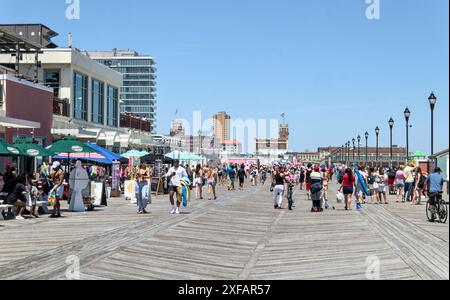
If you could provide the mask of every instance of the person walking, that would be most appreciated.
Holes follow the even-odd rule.
[[[62,199],[64,191],[64,184],[65,174],[61,167],[61,165],[59,162],[55,161],[52,166],[52,173],[49,180],[53,185],[53,187],[51,191],[50,192],[54,197],[53,212],[50,216],[50,218],[60,218],[61,216],[60,202]]]
[[[343,193],[345,197],[345,210],[350,210],[351,208],[352,197],[354,192],[356,189],[356,177],[353,173],[353,171],[351,168],[347,168],[344,175],[342,177],[342,184],[340,188],[340,189]]]
[[[305,169],[303,165],[300,168],[300,178],[299,180],[300,190],[303,190],[305,186]]]
[[[311,180],[310,190],[311,192],[312,206],[311,212],[322,212],[323,210],[322,204],[323,196],[323,191],[324,187],[323,183],[323,179],[322,175],[318,166],[316,166],[310,176]]]
[[[235,180],[237,173],[235,167],[235,166],[230,164],[227,168],[227,175],[229,179],[229,184],[228,188],[229,192],[230,190],[234,191],[235,189]]]
[[[406,178],[403,165],[400,165],[396,173],[395,180],[396,198],[396,202],[399,203],[404,201],[405,189],[405,182]]]
[[[213,167],[208,170],[207,176],[208,192],[209,197],[208,200],[211,200],[212,198],[215,200],[217,200],[216,191],[217,178],[217,174]]]
[[[203,200],[203,190],[204,180],[202,166],[199,164],[197,164],[196,168],[193,175],[195,188],[196,194],[196,200],[201,199],[199,200]]]
[[[167,179],[169,183],[169,197],[170,203],[172,207],[170,214],[180,214],[179,207],[180,209],[181,202],[177,196],[177,203],[175,205],[175,197],[179,192],[178,188],[181,187],[181,178],[187,178],[187,173],[184,168],[180,166],[180,162],[177,160],[175,160],[172,167],[169,170],[166,175]]]
[[[282,209],[283,207],[284,193],[284,182],[285,184],[284,175],[284,170],[280,167],[275,167],[273,173],[273,183],[274,189],[273,187],[274,195],[274,208],[277,209]]]
[[[247,178],[247,174],[245,170],[245,166],[246,165],[242,164],[239,169],[237,173],[239,181],[239,189],[241,190],[245,189],[244,188],[245,179]]]
[[[406,177],[405,184],[405,197],[404,202],[408,202],[412,201],[412,196],[414,189],[414,165],[415,164],[411,163],[404,169],[405,177]]]
[[[426,177],[423,175],[421,167],[417,167],[415,173],[414,189],[413,194],[413,198],[411,204],[412,205],[421,205],[421,201],[424,188],[425,187]]]
[[[360,166],[358,169],[358,171],[362,178],[362,181],[360,181],[358,175],[356,178],[357,183],[356,184],[357,188],[356,193],[357,202],[360,204],[366,203],[365,199],[366,195],[366,190],[365,192],[364,186],[366,186],[367,188],[368,183],[367,178],[368,180],[368,175],[366,172],[365,166]]]
[[[310,165],[309,163],[305,172],[305,179],[306,187],[307,199],[308,201],[311,200],[310,194],[311,184],[311,174],[313,171],[311,162]]]
[[[323,168],[321,173],[322,173],[323,191],[323,197],[326,203],[327,201],[328,203],[328,193],[330,178],[330,174],[327,168]]]
[[[376,176],[375,176],[377,173],[374,168],[370,168],[369,171],[367,179],[368,187],[370,192],[371,204],[378,203],[378,184],[375,183]]]
[[[137,186],[136,195],[138,211],[138,214],[147,214],[146,207],[150,202],[151,192],[151,188],[149,185],[151,178],[152,173],[150,169],[145,162],[142,162],[138,168],[136,172],[136,178]]]
[[[379,171],[379,192],[378,190],[379,198],[379,204],[382,204],[384,199],[384,203],[388,205],[387,194],[389,187],[389,178],[388,174],[386,174],[383,168],[380,168]]]

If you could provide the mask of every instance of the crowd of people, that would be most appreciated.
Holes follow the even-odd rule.
[[[311,201],[311,212],[321,212],[329,208],[329,188],[335,178],[339,191],[337,198],[343,202],[345,210],[351,210],[353,202],[358,209],[364,204],[389,204],[388,195],[392,195],[398,202],[407,202],[413,205],[420,205],[427,192],[442,192],[443,179],[438,168],[430,177],[412,164],[390,168],[367,168],[363,166],[335,166],[294,163],[264,165],[244,164],[187,165],[183,166],[176,159],[171,166],[167,166],[161,170],[161,175],[164,180],[171,207],[170,214],[180,214],[182,186],[188,186],[196,200],[203,200],[206,192],[209,200],[217,200],[217,185],[229,191],[244,191],[248,180],[250,186],[265,186],[269,183],[273,198],[274,210],[284,209],[286,201],[288,210],[295,208],[294,191],[306,192],[307,201]],[[61,217],[61,200],[67,197],[67,174],[62,170],[60,162],[54,162],[53,165],[43,168],[36,174],[23,174],[18,176],[13,166],[8,166],[5,173],[0,175],[0,194],[5,204],[13,205],[18,211],[17,219],[23,219],[23,215],[27,213],[30,218],[37,218],[36,203],[43,201],[49,202],[53,207],[52,219]],[[147,207],[151,202],[151,181],[153,174],[153,169],[143,162],[133,170],[135,177],[136,204],[139,214],[147,214]],[[88,170],[91,175],[95,177],[103,170],[93,168]]]

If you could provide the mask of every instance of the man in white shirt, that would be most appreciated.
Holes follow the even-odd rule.
[[[181,202],[177,201],[177,203],[175,206],[175,200],[174,198],[178,191],[178,187],[182,186],[181,185],[181,179],[183,178],[187,178],[188,176],[186,169],[180,166],[179,160],[175,160],[173,164],[173,167],[169,169],[169,170],[165,176],[167,177],[167,181],[169,182],[169,195],[171,206],[172,204],[172,209],[171,214],[180,214],[179,209]]]

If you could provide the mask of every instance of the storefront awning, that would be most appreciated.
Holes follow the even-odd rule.
[[[40,129],[40,123],[31,121],[24,120],[13,118],[0,116],[0,126],[2,127],[18,129]]]

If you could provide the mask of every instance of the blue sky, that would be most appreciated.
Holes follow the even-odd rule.
[[[99,50],[117,48],[132,48],[155,57],[158,64],[158,130],[166,133],[177,108],[180,112],[178,116],[191,119],[193,110],[202,110],[204,117],[225,110],[235,118],[277,118],[284,111],[291,128],[291,148],[297,150],[314,149],[318,146],[339,145],[369,129],[374,144],[374,127],[382,128],[381,144],[389,146],[388,121],[391,115],[397,122],[394,134],[395,144],[405,145],[405,124],[403,112],[407,105],[412,110],[411,150],[430,151],[430,114],[427,99],[433,89],[439,100],[436,111],[436,150],[448,148],[449,124],[449,31],[449,0],[381,0],[381,19],[374,21],[367,20],[365,0],[283,0],[277,1],[255,0],[134,0],[123,1],[81,0],[81,20],[69,20],[65,19],[66,0],[1,0],[0,23],[44,23],[61,34],[55,41],[61,46],[67,45],[67,32],[73,32],[75,46],[80,49]]]

